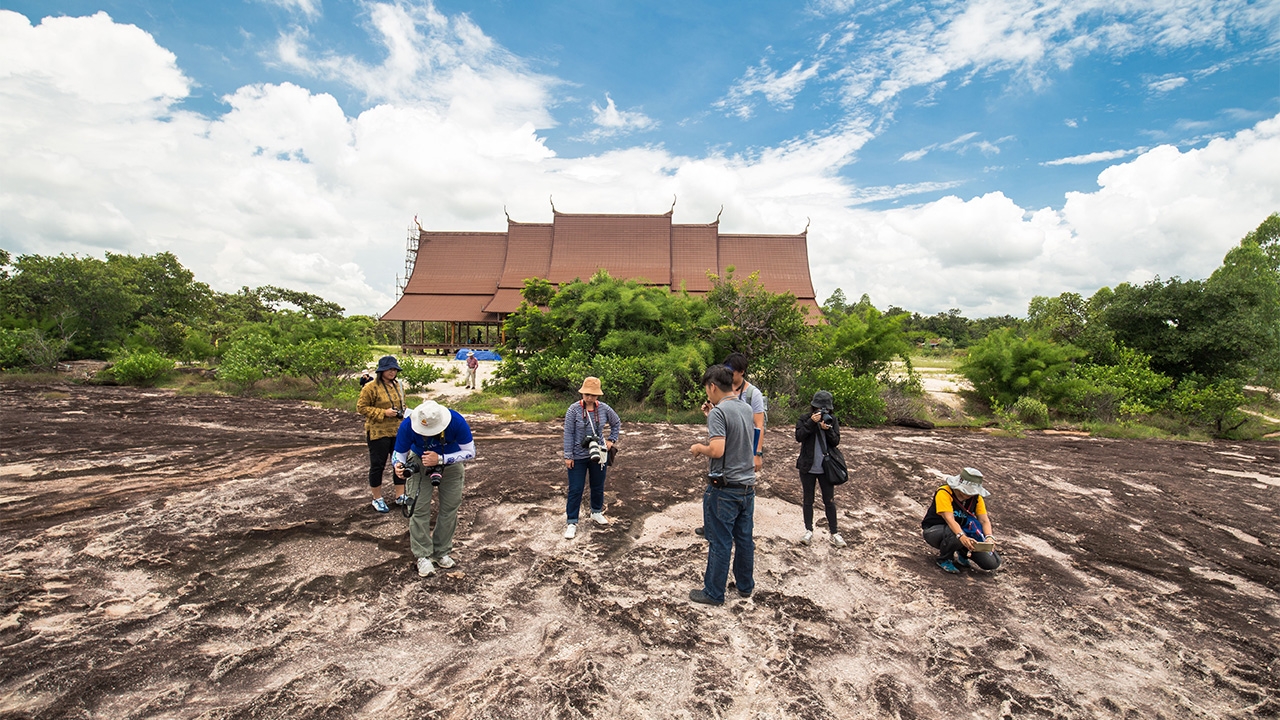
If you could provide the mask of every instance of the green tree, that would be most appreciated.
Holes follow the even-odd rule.
[[[830,326],[824,331],[825,349],[823,360],[825,364],[837,363],[849,368],[857,375],[869,374],[878,376],[886,367],[888,362],[895,357],[907,358],[910,347],[901,329],[903,315],[891,317],[883,315],[868,302],[866,306],[856,305],[834,326]]]
[[[715,349],[726,354],[735,350],[745,354],[754,367],[768,356],[785,355],[788,347],[796,343],[807,331],[806,314],[797,304],[795,296],[790,293],[771,293],[760,284],[758,271],[744,280],[736,280],[733,276],[734,268],[730,265],[724,277],[708,272],[713,287],[705,299],[713,314],[714,329],[711,337]]]
[[[1052,404],[1068,390],[1061,381],[1072,366],[1072,361],[1084,353],[1072,346],[1054,344],[1035,338],[1019,338],[1010,328],[994,331],[970,349],[967,358],[959,367],[960,372],[973,384],[976,391],[986,400],[1010,408],[1020,397],[1030,396]]]

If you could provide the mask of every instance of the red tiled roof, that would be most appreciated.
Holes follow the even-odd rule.
[[[499,283],[499,288],[509,288],[522,289],[525,278],[547,278],[552,254],[552,224],[533,224],[508,222],[508,240],[505,265]]]
[[[800,299],[811,299],[815,297],[809,272],[806,236],[719,235],[720,272],[722,276],[730,265],[735,266],[735,279],[745,279],[752,271],[760,270],[760,283],[770,292],[779,293],[790,292]]]
[[[484,232],[424,232],[420,236],[420,242],[413,273],[405,289],[404,294],[435,294],[452,295],[491,294],[497,290],[507,252],[507,233]]]
[[[809,322],[816,322],[820,315],[810,279],[806,236],[722,235],[717,225],[672,225],[670,212],[662,215],[594,215],[553,213],[552,224],[508,222],[507,233],[453,232],[422,232],[415,268],[399,302],[381,318],[387,320],[443,322],[496,322],[519,307],[525,278],[542,277],[557,285],[590,277],[601,267],[616,278],[638,280],[679,290],[682,282],[689,292],[700,297],[712,288],[705,274],[710,270],[723,276],[730,265],[735,266],[735,277],[742,280],[756,270],[765,289],[774,293],[791,292],[802,306],[810,308]]]
[[[707,271],[719,272],[718,253],[718,225],[696,226],[672,226],[672,256],[671,261],[672,289],[679,291],[682,281],[686,290],[692,291],[709,291],[712,285],[707,277]]]
[[[577,279],[588,280],[600,268],[606,269],[615,278],[640,279],[650,284],[667,285],[671,280],[671,214],[657,215],[594,215],[564,214],[556,212],[554,216],[553,242],[550,268],[547,278],[556,285]]]
[[[496,321],[496,317],[485,312],[485,305],[491,300],[492,295],[470,295],[410,294],[406,292],[391,310],[382,316],[381,320],[395,320],[441,322],[489,322]]]
[[[521,291],[513,288],[500,288],[484,308],[485,312],[507,314],[515,312],[523,302]]]

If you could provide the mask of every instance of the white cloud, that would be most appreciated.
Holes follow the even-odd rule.
[[[1148,83],[1148,89],[1153,92],[1158,93],[1164,93],[1169,92],[1185,85],[1188,81],[1186,77],[1177,76],[1175,77],[1168,77]]]
[[[725,97],[714,104],[744,119],[750,118],[754,113],[753,95],[761,94],[768,103],[781,110],[791,109],[794,98],[802,91],[807,82],[819,74],[820,64],[816,62],[806,68],[803,61],[797,62],[788,70],[780,74],[770,68],[767,57],[756,66],[750,67],[732,86]]]
[[[1079,165],[1110,161],[1134,155],[1146,151],[1146,147],[1126,150],[1102,151],[1056,159],[1039,163],[1044,166]]]
[[[320,17],[322,13],[321,0],[259,0],[261,1],[303,14],[310,19],[314,19]]]
[[[0,247],[19,253],[172,251],[202,279],[223,290],[270,283],[310,290],[358,312],[384,312],[394,300],[394,276],[402,269],[404,228],[415,214],[434,229],[501,230],[504,204],[516,220],[547,221],[549,193],[568,212],[661,212],[678,195],[677,222],[709,222],[724,204],[725,232],[798,232],[812,219],[808,237],[815,288],[823,298],[835,288],[927,313],[959,306],[969,315],[1023,313],[1029,296],[1069,290],[1090,293],[1102,285],[1161,276],[1205,277],[1240,238],[1280,205],[1280,115],[1194,150],[1160,146],[1101,171],[1096,192],[1068,194],[1063,210],[1022,208],[1000,192],[969,198],[953,197],[884,212],[865,208],[869,203],[947,188],[935,183],[858,189],[842,173],[874,133],[866,120],[739,155],[679,156],[658,147],[633,147],[575,159],[555,157],[536,132],[549,125],[557,80],[527,70],[462,18],[380,4],[370,8],[388,57],[376,66],[312,50],[305,34],[282,39],[282,62],[367,93],[371,106],[349,117],[332,97],[296,84],[246,85],[225,98],[230,110],[211,118],[178,108],[190,85],[174,57],[144,32],[101,15],[31,24],[14,12],[0,14]],[[981,136],[964,134],[936,148],[985,150]],[[127,57],[129,72],[102,72],[103,57]]]
[[[979,132],[970,132],[944,143],[935,143],[916,150],[906,152],[898,160],[904,162],[912,162],[921,159],[934,150],[953,152],[960,155],[964,155],[970,150],[977,150],[984,154],[991,155],[1000,153],[999,144],[1014,140],[1015,136],[1005,136],[994,141],[980,140],[974,141],[978,136]]]
[[[1035,89],[1044,83],[1047,71],[1071,66],[1078,58],[1092,54],[1124,55],[1145,48],[1172,50],[1205,45],[1223,46],[1240,36],[1264,35],[1273,41],[1280,39],[1280,4],[1230,0],[970,0],[920,2],[893,15],[897,24],[883,29],[868,26],[875,18],[853,3],[833,1],[819,4],[819,9],[835,14],[848,14],[868,23],[860,27],[859,42],[835,43],[815,56],[843,86],[847,105],[887,105],[907,89],[933,85],[956,73],[966,82],[976,74],[1009,72],[1017,83]],[[1165,92],[1179,85],[1174,77],[1157,81],[1152,91]]]
[[[656,128],[659,123],[638,110],[620,111],[611,97],[606,92],[606,106],[602,108],[593,101],[591,105],[592,121],[596,127],[586,133],[582,138],[591,142]]]

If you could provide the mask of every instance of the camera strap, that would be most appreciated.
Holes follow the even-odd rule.
[[[408,496],[408,501],[405,505],[401,506],[402,515],[406,518],[412,518],[421,489],[421,485],[425,472],[419,471],[406,479],[406,493]],[[412,494],[408,494],[408,483],[413,482]],[[419,468],[421,466],[421,459],[419,456],[418,461]]]
[[[405,400],[403,392],[403,387],[398,380],[393,381],[397,388],[397,394],[399,403],[397,407],[397,398],[392,396],[391,390],[383,379],[379,375],[379,383],[382,387],[388,398],[389,403],[399,414],[403,415],[405,409]]]

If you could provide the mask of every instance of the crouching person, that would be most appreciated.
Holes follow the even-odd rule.
[[[955,574],[975,564],[985,570],[995,570],[1002,560],[994,550],[986,551],[976,550],[978,542],[994,543],[991,521],[987,512],[984,498],[990,494],[983,486],[983,475],[978,469],[964,468],[959,475],[946,477],[946,485],[940,486],[922,522],[923,538],[929,545],[940,550],[935,563],[946,572]]]
[[[400,425],[392,455],[396,477],[408,479],[410,518],[409,526],[411,550],[416,559],[418,574],[424,577],[433,573],[436,565],[448,569],[457,564],[450,556],[464,484],[464,461],[477,457],[470,427],[461,415],[430,400],[416,407]],[[433,487],[438,488],[438,508],[435,529],[430,529],[430,500]],[[419,494],[426,494],[425,502]]]

